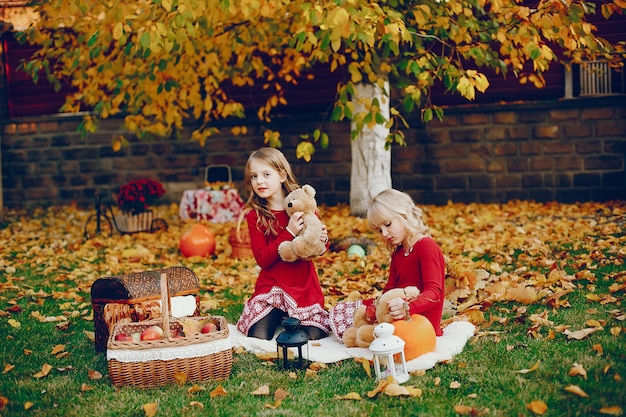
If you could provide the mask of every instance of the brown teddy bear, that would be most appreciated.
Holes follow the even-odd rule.
[[[354,347],[369,348],[369,346],[374,339],[374,329],[377,324],[386,322],[391,323],[394,321],[389,313],[387,306],[388,301],[399,297],[404,299],[408,302],[416,298],[420,293],[419,289],[414,286],[403,288],[394,288],[382,294],[375,299],[374,304],[367,307],[364,305],[359,306],[354,313],[354,324],[343,333],[342,340],[346,347]]]
[[[303,221],[304,227],[293,240],[283,242],[279,245],[278,250],[281,259],[288,262],[292,262],[301,259],[309,259],[323,254],[326,250],[326,244],[321,240],[322,230],[322,224],[320,219],[316,216],[317,204],[315,198],[316,190],[310,185],[306,184],[287,195],[284,202],[284,208],[289,216],[296,212],[303,212]]]

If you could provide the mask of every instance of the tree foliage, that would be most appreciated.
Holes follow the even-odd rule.
[[[601,12],[605,18],[626,11],[625,0],[601,3],[578,0],[543,0],[534,2],[514,0],[391,0],[375,2],[364,0],[342,0],[307,2],[284,0],[144,0],[127,2],[92,0],[50,0],[38,6],[41,20],[20,35],[22,39],[42,47],[23,67],[36,78],[42,70],[55,85],[67,79],[77,90],[68,97],[62,111],[95,110],[87,115],[82,128],[87,132],[96,130],[96,120],[124,114],[126,128],[141,138],[148,135],[168,136],[180,131],[187,120],[200,122],[191,137],[200,142],[216,132],[215,121],[246,116],[244,105],[232,94],[239,87],[253,87],[265,93],[266,100],[256,110],[257,118],[269,123],[272,110],[286,103],[285,89],[309,76],[313,65],[326,64],[332,70],[345,69],[350,77],[339,84],[331,120],[350,119],[357,130],[365,126],[384,125],[392,130],[387,142],[404,142],[402,113],[419,110],[424,121],[442,117],[442,110],[431,101],[430,90],[437,83],[471,101],[490,86],[484,67],[501,76],[514,76],[537,87],[544,86],[543,72],[556,61],[579,62],[583,59],[607,59],[615,66],[621,65],[625,45],[612,45],[596,35],[596,29],[588,17]],[[352,101],[356,84],[364,82],[382,85],[387,79],[398,94],[389,119],[381,116],[379,102],[364,103],[367,110],[356,113]],[[308,159],[314,150],[311,141],[327,146],[329,137],[316,130],[298,150],[299,156]],[[267,130],[264,140],[272,146],[280,143],[279,133]]]

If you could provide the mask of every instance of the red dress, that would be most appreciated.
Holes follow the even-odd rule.
[[[400,245],[392,255],[388,280],[383,293],[393,288],[402,288],[415,285],[420,291],[420,295],[408,305],[410,314],[421,314],[430,320],[438,337],[442,335],[441,322],[445,292],[444,288],[445,270],[445,262],[442,251],[436,242],[431,237],[424,237],[413,245],[411,252],[406,255],[404,250]],[[360,301],[339,303],[331,309],[330,314],[331,325],[333,332],[339,340],[347,328],[352,327],[354,311],[361,303],[365,305],[373,304],[374,299]]]
[[[242,314],[237,323],[237,328],[246,335],[250,327],[268,314],[274,308],[284,311],[290,316],[299,319],[302,326],[316,326],[329,334],[328,312],[324,308],[324,298],[315,267],[312,261],[298,260],[294,262],[286,262],[281,259],[278,252],[278,247],[281,242],[294,239],[292,234],[286,230],[289,221],[289,217],[285,211],[274,211],[278,224],[277,231],[278,235],[266,234],[257,227],[257,213],[253,210],[246,215],[250,236],[252,250],[256,261],[261,269],[255,285],[255,290],[251,298],[245,304]]]

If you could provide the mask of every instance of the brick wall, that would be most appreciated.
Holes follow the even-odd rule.
[[[412,127],[407,133],[407,147],[395,147],[392,153],[392,172],[393,186],[410,192],[419,203],[444,204],[449,201],[462,202],[501,202],[517,199],[565,202],[620,199],[626,199],[626,104],[623,96],[534,104],[447,108],[445,120],[422,126],[418,120],[409,120]],[[119,120],[103,121],[98,132],[84,139],[76,132],[79,118],[54,116],[7,121],[2,124],[2,173],[4,205],[9,206],[32,206],[76,202],[82,205],[91,204],[95,191],[111,192],[130,179],[149,177],[162,181],[168,190],[167,199],[177,202],[182,189],[201,186],[204,167],[209,164],[227,164],[232,166],[234,181],[241,182],[243,166],[250,152],[263,145],[262,128],[251,123],[246,136],[231,136],[226,125],[221,135],[208,140],[204,147],[186,140],[144,141],[131,140],[131,145],[116,153],[111,146],[112,138],[121,133]],[[290,161],[300,182],[312,184],[318,191],[318,202],[331,205],[349,202],[350,166],[349,124],[325,125],[331,140],[331,148],[317,151],[309,164],[295,158],[295,147],[302,134],[313,131],[321,123],[317,118],[291,117],[276,120],[273,128],[282,132],[283,150]]]

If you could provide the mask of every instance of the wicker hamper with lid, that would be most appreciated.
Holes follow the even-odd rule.
[[[185,267],[177,266],[159,270],[122,274],[124,275],[99,278],[92,284],[91,291],[92,305],[94,317],[95,343],[95,349],[99,352],[106,351],[110,330],[115,324],[121,321],[128,321],[135,322],[150,319],[155,319],[161,316],[160,301],[161,293],[159,280],[162,272],[167,275],[171,297],[191,295],[196,296],[196,310],[193,315],[198,315],[198,298],[199,288],[198,279],[194,272]]]
[[[176,318],[170,317],[170,300],[166,274],[162,274],[161,279],[163,314],[160,320],[152,320],[129,323],[118,323],[113,326],[107,345],[107,357],[109,378],[114,386],[129,385],[144,388],[156,387],[178,382],[183,378],[188,382],[225,379],[229,377],[232,369],[232,347],[229,336],[229,330],[225,318],[221,316]],[[155,325],[161,327],[164,331],[162,339],[139,341],[117,341],[116,336],[122,333],[126,335],[140,333],[147,328]],[[189,327],[189,321],[203,323],[210,321],[216,325],[216,329],[208,333],[186,332],[185,324]]]

